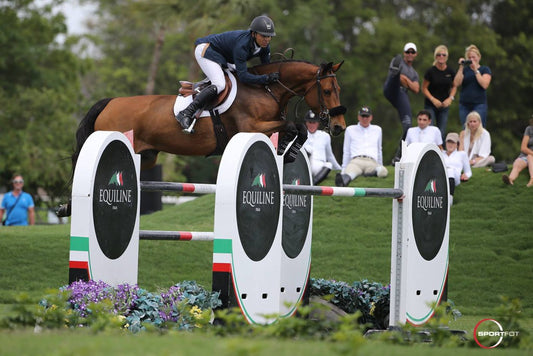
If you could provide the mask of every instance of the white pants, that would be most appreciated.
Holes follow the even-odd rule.
[[[314,176],[318,174],[323,167],[327,168],[331,170],[332,168],[332,163],[319,160],[310,159],[310,162],[312,174]]]
[[[369,176],[376,175],[381,178],[385,178],[388,174],[388,170],[383,166],[378,164],[374,159],[363,157],[355,157],[347,165],[345,170],[345,174],[348,174],[352,180],[361,175]]]
[[[196,46],[195,51],[195,57],[200,67],[204,73],[209,79],[213,85],[215,85],[217,89],[217,94],[223,91],[225,87],[225,80],[224,73],[220,65],[213,61],[203,57],[203,55],[209,44],[207,43],[203,43]]]

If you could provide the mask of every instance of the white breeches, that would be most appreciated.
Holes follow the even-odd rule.
[[[223,91],[225,87],[225,82],[224,73],[220,65],[213,61],[203,57],[203,55],[209,44],[207,43],[203,43],[196,46],[195,51],[195,57],[200,67],[204,73],[209,79],[213,85],[215,85],[217,89],[217,94]]]

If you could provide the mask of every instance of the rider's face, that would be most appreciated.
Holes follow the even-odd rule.
[[[271,36],[264,36],[258,33],[255,33],[255,40],[257,44],[258,45],[263,48],[267,47],[269,44],[272,38]]]

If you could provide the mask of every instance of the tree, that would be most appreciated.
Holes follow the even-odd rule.
[[[56,41],[57,36],[66,32],[63,14],[52,14],[52,6],[57,3],[38,9],[31,0],[9,1],[0,8],[0,48],[0,83],[0,151],[2,155],[0,162],[0,175],[7,190],[10,177],[17,172],[23,174],[26,179],[26,187],[39,204],[41,196],[37,194],[37,187],[43,188],[52,200],[65,193],[65,183],[69,180],[70,168],[69,157],[72,151],[71,140],[76,124],[77,105],[80,99],[79,75],[83,72],[84,62],[75,56],[68,47],[63,46]]]

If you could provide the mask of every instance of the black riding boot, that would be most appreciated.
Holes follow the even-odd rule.
[[[204,109],[217,95],[217,90],[215,85],[209,85],[208,87],[204,88],[201,92],[197,94],[193,101],[183,110],[176,115],[176,119],[184,129],[188,129],[192,122],[195,114],[199,110]]]
[[[339,187],[346,187],[351,181],[352,180],[350,176],[346,174],[337,173],[335,180],[335,185]]]
[[[317,175],[313,177],[313,185],[317,185],[325,179],[331,170],[332,169],[326,168],[328,167],[323,167],[317,174]]]

